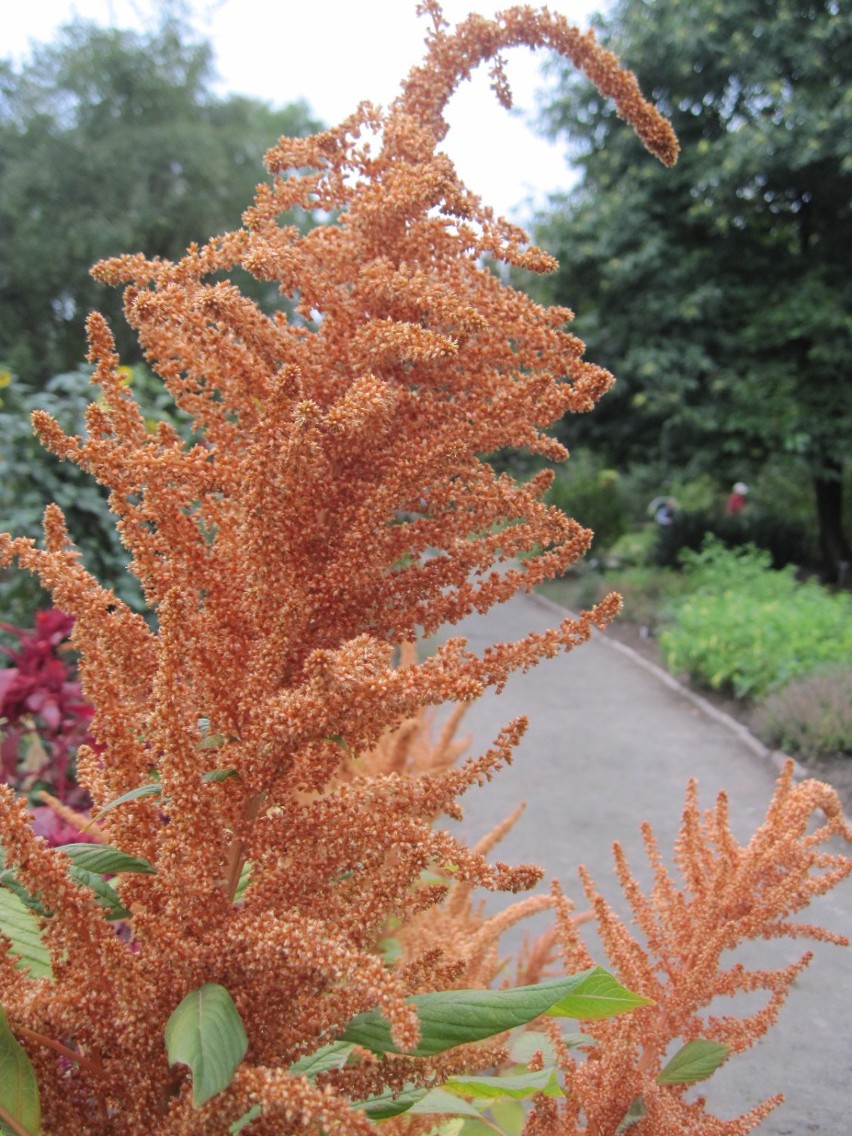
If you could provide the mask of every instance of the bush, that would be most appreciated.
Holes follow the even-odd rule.
[[[649,566],[653,561],[653,556],[657,535],[654,527],[650,525],[644,525],[643,527],[627,532],[617,539],[608,550],[607,561],[607,566],[616,569],[625,568],[635,568]]]
[[[546,496],[547,503],[557,507],[570,516],[581,517],[585,526],[594,531],[592,553],[597,556],[608,549],[628,530],[629,522],[627,505],[617,470],[603,468],[588,452],[575,451],[566,469],[559,469]]]
[[[712,538],[699,554],[685,553],[682,560],[690,576],[691,591],[671,608],[672,622],[659,639],[670,671],[687,673],[692,681],[717,689],[730,689],[738,697],[757,697],[824,667],[845,662],[852,654],[852,597],[844,594],[832,595],[815,583],[797,583],[791,569],[772,571],[770,554],[751,547],[731,551]]]
[[[789,565],[813,565],[816,559],[812,540],[802,522],[767,511],[750,510],[742,515],[719,517],[708,511],[683,511],[677,514],[672,524],[660,530],[654,557],[656,563],[662,567],[677,568],[684,551],[699,552],[708,537],[713,537],[726,547],[737,548],[752,545],[769,553],[772,568],[779,569]]]
[[[755,730],[766,743],[794,755],[813,758],[837,756],[841,754],[852,755],[852,670],[844,667],[819,672],[793,681],[767,699],[755,717]]]

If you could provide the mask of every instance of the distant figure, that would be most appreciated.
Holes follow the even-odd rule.
[[[738,481],[734,486],[726,501],[725,514],[728,516],[736,516],[741,514],[746,504],[749,488],[743,481]]]
[[[654,515],[655,520],[660,527],[667,527],[673,524],[678,505],[677,500],[673,497],[668,497],[659,502]]]

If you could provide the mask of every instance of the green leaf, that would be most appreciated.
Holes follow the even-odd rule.
[[[241,868],[236,890],[234,896],[234,903],[240,902],[243,898],[246,889],[249,883],[253,866],[252,861],[245,861]]]
[[[198,1108],[228,1086],[248,1047],[248,1041],[240,1015],[228,991],[221,985],[208,983],[187,995],[171,1014],[166,1026],[165,1039],[169,1064],[181,1063],[187,1065],[192,1073],[193,1091],[193,1107]]]
[[[564,1093],[558,1081],[556,1068],[549,1067],[538,1071],[508,1076],[472,1076],[458,1075],[450,1077],[442,1087],[449,1092],[478,1099],[491,1100],[506,1098],[523,1099],[538,1093],[551,1097],[563,1097]]]
[[[18,881],[12,869],[5,869],[0,874],[0,886],[14,893],[26,906],[37,914],[48,918],[51,913],[39,900],[32,896],[28,890]]]
[[[480,1114],[475,1107],[452,1093],[445,1091],[443,1087],[438,1087],[430,1090],[415,1103],[409,1110],[411,1114],[432,1115],[470,1116],[478,1119]]]
[[[107,920],[118,920],[131,918],[132,913],[124,906],[119,896],[109,883],[100,875],[72,865],[69,873],[73,879],[94,891],[96,902],[104,909]]]
[[[155,870],[146,860],[134,857],[108,845],[84,843],[75,843],[59,846],[58,850],[66,854],[71,860],[74,867],[85,871],[99,874],[129,872],[155,874]]]
[[[452,1119],[447,1119],[430,1129],[428,1136],[461,1136],[464,1131],[466,1122],[464,1118],[456,1118]],[[487,1136],[492,1136],[493,1128],[488,1132]]]
[[[402,957],[403,953],[401,946],[398,940],[394,938],[384,938],[378,942],[377,946],[387,966],[391,967]]]
[[[603,968],[597,967],[586,973],[581,982],[547,1011],[550,1016],[566,1017],[582,1020],[595,1020],[618,1015],[636,1008],[653,1004],[652,1000],[628,990]]]
[[[507,1098],[493,1102],[489,1105],[490,1118],[504,1136],[521,1136],[527,1117],[527,1110],[521,1101]],[[467,1128],[463,1136],[468,1136]]]
[[[658,1084],[664,1085],[687,1084],[707,1079],[724,1062],[730,1051],[729,1046],[706,1039],[695,1039],[686,1043],[672,1058],[656,1078]]]
[[[353,1049],[353,1045],[345,1042],[337,1041],[323,1046],[312,1053],[301,1058],[289,1067],[289,1072],[298,1075],[303,1075],[312,1080],[319,1074],[329,1070],[342,1068],[346,1063]]]
[[[455,990],[414,996],[407,1001],[416,1008],[421,1032],[419,1043],[411,1053],[415,1056],[431,1056],[458,1045],[479,1041],[527,1023],[548,1012],[579,1017],[597,1017],[623,1012],[636,1006],[649,1004],[647,1000],[624,989],[603,969],[596,967],[578,974],[534,985],[502,990]],[[389,1024],[377,1009],[355,1016],[346,1028],[340,1038],[376,1052],[401,1052],[392,1041]]]
[[[353,1108],[359,1111],[363,1111],[370,1119],[377,1120],[388,1119],[408,1111],[425,1096],[428,1090],[421,1087],[413,1087],[394,1093],[389,1089],[363,1101],[353,1104]]]
[[[616,1136],[618,1136],[633,1127],[646,1117],[647,1113],[647,1109],[641,1096],[637,1096],[631,1103],[627,1112],[616,1130]]]
[[[262,1109],[260,1105],[255,1105],[236,1121],[230,1125],[229,1130],[230,1136],[235,1136],[253,1120],[257,1118],[261,1113]]]
[[[530,1030],[525,1030],[514,1035],[509,1041],[508,1049],[510,1060],[516,1064],[527,1065],[535,1053],[540,1052],[545,1062],[554,1063],[556,1059],[554,1047],[548,1035],[540,1031]]]
[[[221,782],[234,777],[239,777],[238,773],[235,769],[229,768],[219,769],[206,772],[202,776],[203,782]]]
[[[97,821],[108,812],[114,808],[126,802],[150,796],[159,796],[161,792],[161,786],[157,783],[152,782],[132,789],[111,801],[106,804],[92,819]]]
[[[205,736],[198,744],[196,748],[199,750],[206,750],[221,747],[225,741],[224,735],[219,734]]]
[[[13,952],[21,956],[15,965],[16,969],[29,972],[33,978],[46,977],[53,978],[49,955],[42,942],[37,918],[20,897],[4,887],[0,887],[0,931],[10,941]]]
[[[40,1104],[38,1086],[34,1070],[26,1053],[9,1028],[4,1012],[0,1006],[0,1106],[9,1118],[24,1132],[37,1136],[40,1131]]]
[[[389,1089],[354,1105],[355,1110],[362,1111],[373,1120],[383,1120],[405,1113],[424,1115],[446,1115],[479,1117],[480,1113],[467,1102],[439,1088],[428,1090],[424,1088],[411,1086],[395,1093]]]
[[[510,1136],[507,1132],[495,1124],[480,1117],[479,1118],[466,1117],[446,1118],[429,1131],[428,1136],[495,1136],[495,1132],[500,1136]],[[521,1136],[519,1132],[512,1136]]]

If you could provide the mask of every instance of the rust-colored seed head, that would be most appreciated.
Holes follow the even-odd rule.
[[[386,112],[365,103],[342,125],[307,139],[282,139],[266,156],[272,178],[244,214],[244,228],[190,249],[178,264],[125,255],[95,267],[98,280],[125,287],[125,310],[152,367],[192,426],[191,444],[165,423],[151,433],[122,377],[109,328],[97,313],[89,318],[90,356],[101,397],[89,410],[86,437],[68,437],[47,413],[35,416],[44,446],[104,483],[153,620],[148,624],[85,572],[56,505],[45,514],[46,546],[1,536],[0,559],[38,572],[59,607],[73,614],[84,689],[95,707],[94,746],[79,753],[78,775],[93,796],[98,839],[149,861],[156,871],[113,880],[131,917],[117,934],[86,887],[71,881],[64,857],[35,838],[22,805],[0,789],[0,824],[6,863],[53,914],[43,925],[55,978],[35,980],[0,955],[0,994],[11,1028],[24,1037],[39,1079],[45,1136],[220,1133],[257,1105],[251,1133],[369,1132],[373,1125],[349,1105],[386,1085],[436,1082],[475,1060],[466,1049],[429,1060],[364,1061],[313,1084],[288,1072],[293,1061],[336,1037],[352,1015],[379,1006],[401,1049],[416,1044],[417,1022],[405,998],[412,992],[494,979],[499,930],[541,906],[556,905],[566,958],[578,949],[564,900],[534,899],[495,921],[483,921],[469,903],[473,886],[518,891],[538,881],[538,868],[497,866],[432,824],[439,814],[459,815],[458,797],[507,763],[526,723],[517,720],[499,732],[489,752],[455,767],[452,729],[423,749],[424,713],[444,701],[465,704],[513,673],[582,642],[619,609],[617,596],[551,630],[474,654],[453,638],[420,663],[409,656],[412,642],[567,569],[587,548],[591,533],[543,501],[548,474],[524,484],[496,473],[482,456],[508,446],[559,460],[567,455],[546,429],[566,413],[588,411],[612,382],[607,372],[585,360],[566,309],[543,309],[491,271],[494,262],[547,272],[555,262],[466,191],[439,145],[446,130],[442,112],[456,84],[490,60],[499,96],[509,98],[499,53],[518,44],[553,47],[588,73],[661,160],[673,162],[678,148],[670,129],[608,53],[556,15],[521,7],[448,30],[435,0],[420,5],[433,22],[426,57]],[[182,997],[209,981],[227,987],[246,1026],[250,1049],[229,1087],[195,1111],[188,1077],[167,1065],[163,1028]],[[591,1115],[615,1082],[642,1084],[642,1071],[622,1075],[624,1052],[635,1058],[640,1034],[628,1032],[626,1046],[593,1063],[564,1114],[546,1100],[529,1115],[528,1132],[565,1132],[575,1100]],[[267,316],[226,278],[237,268],[279,285],[282,311]],[[642,966],[588,887],[619,966]],[[525,973],[537,977],[553,957],[553,937],[527,955]],[[376,947],[390,927],[399,928],[400,960],[388,967]],[[298,209],[328,218],[307,231],[280,218]],[[698,993],[677,995],[686,1023]],[[681,855],[694,874],[694,845],[685,836]],[[666,1094],[655,1094],[652,1105],[663,1117]],[[61,1039],[62,1056],[37,1038]],[[134,795],[157,778],[159,794]],[[245,864],[250,883],[235,903]],[[497,1048],[477,1060],[499,1061]]]

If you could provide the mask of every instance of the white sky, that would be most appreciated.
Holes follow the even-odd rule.
[[[365,99],[384,105],[392,100],[404,75],[421,59],[428,21],[415,17],[417,0],[320,0],[316,5],[294,0],[192,0],[197,28],[213,44],[220,91],[252,95],[279,106],[303,97],[316,115],[329,124],[337,123]],[[508,115],[490,91],[484,68],[454,96],[448,115],[452,128],[445,145],[466,184],[502,213],[519,222],[529,218],[529,199],[541,204],[549,192],[569,187],[573,179],[560,148],[537,137],[528,121],[535,104],[535,92],[544,86],[537,72],[544,55],[518,49],[508,53],[507,73],[519,113]],[[0,57],[22,58],[32,42],[49,41],[57,28],[76,14],[106,24],[137,28],[155,23],[156,0],[0,0]],[[508,6],[513,0],[443,0],[444,15],[453,24],[473,10],[487,16]],[[590,14],[606,6],[605,0],[551,0],[549,7],[585,28]]]

